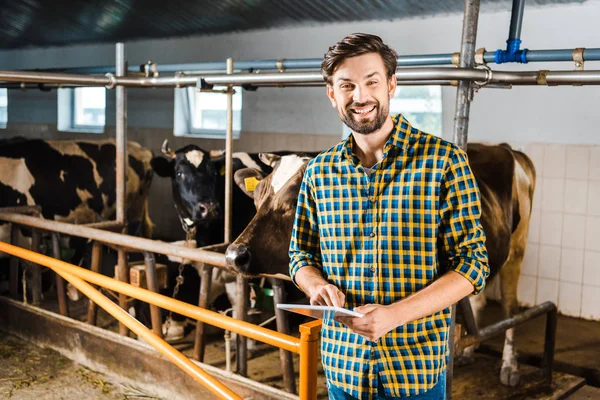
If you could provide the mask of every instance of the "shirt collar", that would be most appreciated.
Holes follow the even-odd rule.
[[[401,114],[394,115],[390,115],[394,123],[394,127],[384,147],[384,155],[388,153],[391,148],[397,148],[402,151],[408,150],[409,144],[409,137],[413,128],[406,118]],[[352,150],[354,141],[352,133],[350,133],[347,138],[338,144],[336,151],[356,164],[358,164],[358,161]]]

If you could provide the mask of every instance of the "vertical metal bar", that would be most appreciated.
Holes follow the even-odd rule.
[[[121,282],[129,283],[129,269],[127,261],[127,253],[123,250],[118,250],[118,280],[123,281]],[[127,311],[128,307],[128,297],[120,292],[119,297],[119,305],[123,310]],[[124,336],[128,336],[129,331],[126,325],[120,322],[119,325],[119,333]]]
[[[274,294],[274,306],[276,314],[277,331],[285,334],[289,334],[289,313],[284,310],[277,308],[277,304],[284,303],[285,301],[285,290],[283,282],[277,279],[273,279],[272,282]],[[285,388],[288,392],[296,394],[297,392],[294,370],[292,353],[283,349],[280,349],[280,359]]]
[[[31,280],[32,302],[33,306],[40,306],[42,297],[41,272],[41,266],[35,263],[31,263],[30,269],[31,273]],[[32,250],[38,253],[40,252],[41,236],[41,232],[37,229],[32,229]]]
[[[147,283],[148,289],[155,293],[159,293],[159,287],[155,259],[153,252],[144,251],[145,270],[147,279]],[[161,338],[163,337],[162,332],[162,321],[160,308],[154,305],[150,304],[151,321],[153,333]]]
[[[201,279],[199,299],[199,307],[206,309],[208,309],[210,296],[213,267],[204,263],[201,273]],[[193,358],[197,361],[202,362],[204,361],[205,341],[205,323],[198,320],[196,324]]]
[[[299,396],[300,400],[317,400],[317,367],[319,362],[318,357],[318,348],[321,326],[321,320],[310,322],[300,326],[300,359],[299,382],[300,380]]]
[[[93,242],[91,262],[91,271],[98,273],[100,273],[101,268],[102,256],[102,246],[101,242],[96,241]],[[95,303],[89,298],[87,318],[87,323],[93,325],[97,325],[97,307]]]
[[[465,0],[465,4],[461,42],[460,61],[460,67],[465,68],[472,68],[474,64],[474,57],[480,4],[480,0]],[[468,139],[468,129],[470,109],[470,103],[472,95],[472,89],[470,81],[464,81],[460,80],[457,90],[455,122],[454,131],[454,142],[462,149],[466,151]],[[456,308],[456,304],[452,306],[451,317],[451,324],[449,334],[449,360],[446,373],[446,399],[452,400],[452,388],[454,357],[455,348],[454,343]]]
[[[246,320],[248,297],[248,284],[247,279],[240,275],[237,275],[237,297],[238,304],[236,304],[236,319],[242,321]],[[238,375],[247,376],[247,338],[238,334],[236,336],[236,351],[237,355],[236,360],[236,368]]]
[[[554,308],[547,313],[546,322],[545,337],[544,350],[542,362],[542,366],[544,375],[548,382],[551,383],[552,381],[552,371],[554,356],[556,335],[557,319],[557,312],[556,308]]]
[[[478,336],[479,332],[476,319],[474,316],[472,309],[471,304],[468,297],[465,297],[458,302],[458,306],[464,318],[467,332],[471,335]]]
[[[525,0],[513,0],[512,6],[511,21],[509,35],[508,40],[516,39],[520,39],[523,18],[524,10]]]
[[[127,144],[127,135],[126,128],[127,124],[126,101],[126,88],[122,86],[117,86],[116,89],[116,218],[117,222],[126,224],[126,188]],[[124,43],[116,43],[116,73],[117,77],[122,77],[126,75],[126,68]]]
[[[19,258],[12,256],[9,262],[9,286],[10,296],[14,299],[18,299],[19,269]],[[11,236],[10,240],[12,245],[18,246],[19,230],[19,226],[12,222],[11,227]]]
[[[474,64],[474,58],[477,30],[479,11],[479,0],[465,0],[465,8],[462,35],[460,65],[461,68],[472,68]],[[470,105],[472,90],[471,85],[469,81],[459,81],[457,92],[454,134],[454,142],[465,151],[467,143]]]
[[[58,301],[60,315],[67,316],[69,313],[65,287],[65,282],[63,278],[58,274],[54,273],[56,282],[56,289]],[[52,243],[53,257],[60,260],[61,258],[60,237],[58,233],[54,232],[51,235]]]
[[[226,142],[225,185],[225,216],[224,239],[225,243],[231,243],[232,211],[232,193],[233,165],[232,161],[233,143],[233,86],[228,84],[227,103],[227,117]],[[227,74],[233,74],[233,58],[227,58]]]

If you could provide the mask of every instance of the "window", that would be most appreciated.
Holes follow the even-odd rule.
[[[8,116],[8,89],[0,89],[0,128],[6,128],[7,124]]]
[[[104,131],[105,122],[106,100],[106,89],[102,87],[84,87],[72,89],[59,89],[58,94],[58,129],[62,131],[69,131],[99,133]]]
[[[227,112],[227,96],[222,93],[199,92],[194,86],[182,89],[175,89],[175,99],[174,132],[176,136],[191,136],[205,138],[217,138],[222,139],[226,137]],[[241,127],[242,101],[242,87],[234,87],[236,92],[233,96],[233,137],[237,139],[240,135]],[[215,87],[216,90],[224,89],[224,87]]]
[[[410,123],[416,128],[427,133],[442,137],[442,93],[441,86],[402,86],[398,85],[396,91],[395,95],[390,102],[390,114],[403,114]],[[344,125],[343,134],[343,139],[350,134],[350,129]]]
[[[395,96],[390,102],[390,113],[394,114],[398,113],[402,113],[413,126],[420,130],[437,136],[442,137],[442,93],[441,86],[401,86],[399,85],[396,90]]]

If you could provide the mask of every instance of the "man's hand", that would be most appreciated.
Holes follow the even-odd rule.
[[[392,310],[389,306],[385,306],[376,304],[369,304],[356,308],[353,310],[365,315],[362,318],[356,317],[341,317],[336,316],[335,320],[345,325],[356,333],[371,341],[376,341],[381,337],[393,329],[397,328],[397,318],[392,314]]]
[[[323,284],[314,287],[309,293],[311,305],[322,305],[338,307],[344,307],[345,296],[335,285],[329,284]]]
[[[321,271],[314,267],[307,266],[298,270],[296,274],[296,281],[299,287],[306,293],[310,300],[310,305],[322,305],[340,307],[344,307],[345,295],[336,286],[329,283],[323,278]]]

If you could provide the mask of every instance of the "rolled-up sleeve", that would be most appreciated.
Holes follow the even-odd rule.
[[[442,184],[440,213],[441,219],[439,233],[442,253],[447,260],[439,260],[448,266],[448,270],[453,270],[461,275],[471,282],[474,288],[473,295],[481,292],[485,286],[486,280],[489,275],[488,255],[485,243],[486,237],[480,220],[481,214],[481,198],[478,186],[467,160],[467,155],[463,150],[456,148],[450,158]]]
[[[289,250],[290,263],[289,268],[289,272],[293,282],[297,285],[295,278],[296,273],[303,267],[310,266],[320,269],[322,268],[321,261],[320,242],[315,203],[310,178],[310,163],[304,175],[299,194],[298,201]]]

